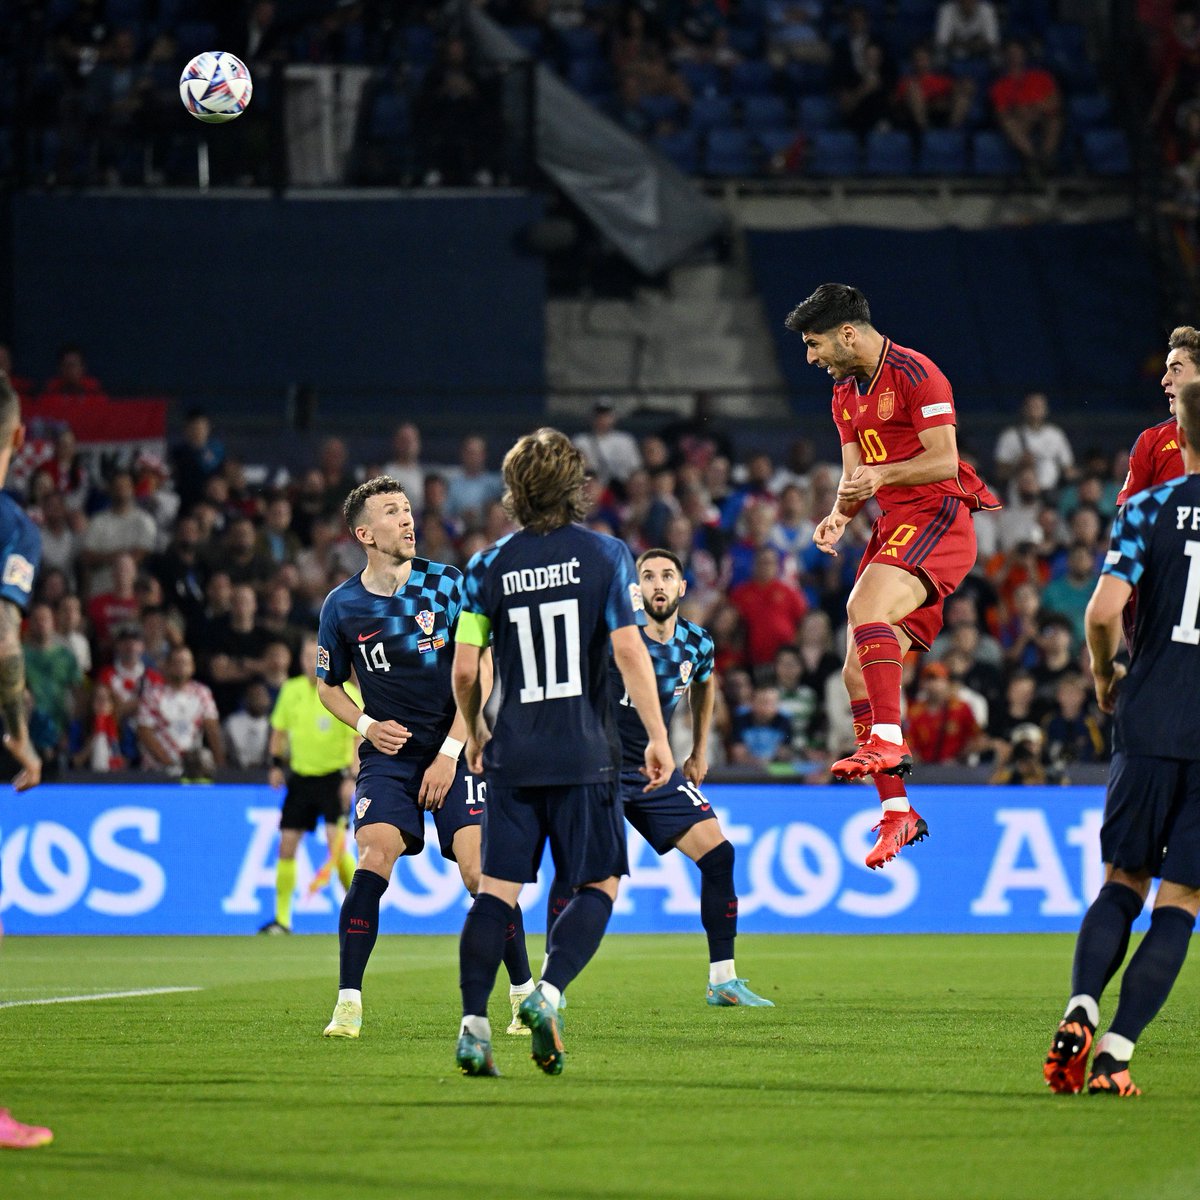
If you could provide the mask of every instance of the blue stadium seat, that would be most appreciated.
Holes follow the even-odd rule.
[[[798,112],[799,122],[805,130],[829,129],[838,124],[839,113],[836,101],[829,95],[802,96],[798,104]]]
[[[437,48],[437,35],[430,26],[422,24],[405,26],[403,42],[404,56],[410,64],[428,66],[432,64],[436,56]]]
[[[861,151],[857,136],[847,131],[819,130],[812,132],[808,162],[808,174],[823,177],[852,176],[859,174]]]
[[[119,28],[140,24],[144,18],[145,5],[143,0],[105,0],[104,10],[106,19],[110,24]]]
[[[775,75],[773,67],[765,61],[747,61],[734,66],[730,73],[730,89],[733,96],[742,98],[752,95],[767,94],[773,90]]]
[[[728,127],[734,125],[733,101],[727,97],[700,97],[694,100],[691,111],[690,126],[694,129],[701,131],[722,127]]]
[[[658,136],[653,139],[655,147],[680,170],[687,174],[696,174],[699,170],[699,136],[695,130],[687,129]]]
[[[544,43],[543,35],[541,29],[536,26],[517,26],[506,28],[504,32],[520,47],[533,57],[537,57],[541,55]]]
[[[675,97],[667,95],[650,95],[642,98],[638,106],[652,126],[656,126],[661,123],[674,121],[680,114],[680,106],[678,101]]]
[[[972,173],[978,176],[999,177],[1014,175],[1019,172],[1019,163],[1016,154],[1001,134],[987,130],[974,133],[972,144]]]
[[[784,77],[788,91],[795,97],[808,96],[828,97],[832,91],[831,76],[829,66],[825,64],[805,63],[792,62],[785,68]]]
[[[694,97],[717,95],[722,91],[723,81],[723,74],[720,68],[711,63],[684,62],[679,65],[679,72],[687,84]]]
[[[1095,129],[1084,132],[1082,139],[1083,157],[1087,169],[1093,173],[1106,176],[1118,176],[1130,174],[1132,166],[1129,145],[1124,133],[1116,129]]]
[[[917,174],[928,176],[961,176],[967,174],[967,142],[965,133],[960,130],[947,130],[931,129],[924,132],[917,161]]]
[[[790,150],[797,140],[804,136],[802,131],[794,128],[785,128],[781,128],[757,130],[754,136],[754,140],[762,152],[764,158],[768,160],[777,154]]]
[[[708,135],[703,167],[705,175],[725,177],[741,177],[755,175],[756,169],[750,137],[743,129],[714,129]]]
[[[936,14],[940,0],[895,0],[894,9],[896,15],[905,18],[919,18],[925,21],[927,26],[927,33],[932,33],[936,22]]]
[[[608,63],[601,59],[572,59],[567,66],[567,82],[577,91],[587,94],[610,90],[612,86],[612,74]]]
[[[729,28],[728,34],[730,46],[740,55],[744,58],[752,61],[758,59],[762,52],[762,36],[759,29],[742,25],[734,25]]]
[[[752,131],[782,127],[791,124],[791,116],[787,104],[782,98],[772,95],[756,95],[746,97],[742,104],[743,126]]]
[[[1111,120],[1111,107],[1107,96],[1100,91],[1069,96],[1067,100],[1067,107],[1070,118],[1075,127],[1081,131],[1106,125]]]
[[[864,166],[865,174],[873,176],[907,176],[913,174],[913,149],[911,137],[907,133],[898,131],[873,131],[867,139]]]
[[[403,96],[390,91],[381,91],[375,96],[371,110],[369,130],[371,138],[382,141],[399,141],[407,133],[409,125],[409,114],[407,102]]]
[[[563,29],[558,32],[561,45],[570,60],[603,58],[603,48],[597,34],[588,26],[576,26]]]
[[[175,30],[175,34],[181,59],[185,62],[192,57],[206,50],[219,49],[217,44],[218,34],[217,28],[213,23],[205,21],[187,21],[179,24]]]

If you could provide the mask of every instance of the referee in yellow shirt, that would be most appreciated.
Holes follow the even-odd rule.
[[[301,660],[305,674],[288,679],[281,688],[270,719],[271,728],[269,785],[277,789],[287,784],[280,821],[281,837],[276,876],[276,904],[274,918],[260,929],[261,934],[291,933],[293,899],[296,881],[296,850],[305,832],[314,832],[319,816],[324,818],[326,836],[343,886],[348,888],[357,865],[345,839],[346,819],[357,766],[357,733],[330,714],[318,699],[316,673],[317,635],[308,633],[302,641]]]

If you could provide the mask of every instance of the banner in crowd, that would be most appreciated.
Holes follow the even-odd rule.
[[[1073,931],[1102,882],[1098,841],[1104,794],[1097,788],[914,787],[913,801],[930,825],[931,836],[878,872],[862,864],[879,812],[873,788],[864,786],[712,785],[704,789],[737,853],[736,875],[742,932],[828,933]],[[273,916],[280,794],[257,785],[92,785],[50,785],[6,798],[0,810],[0,915],[12,934],[250,934]],[[675,851],[661,859],[630,829],[630,877],[622,886],[611,927],[614,932],[699,932],[699,878],[695,866]],[[458,933],[468,901],[454,863],[441,859],[431,822],[425,852],[399,862],[383,904],[383,932]],[[298,856],[297,932],[335,932],[341,892],[337,884],[309,896],[306,885],[328,856],[321,830],[303,841]],[[548,857],[541,878],[522,895],[529,930],[541,929],[551,868]]]

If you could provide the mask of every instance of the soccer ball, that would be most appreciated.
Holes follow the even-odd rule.
[[[208,123],[222,123],[232,120],[243,113],[251,101],[253,86],[249,70],[236,56],[224,51],[202,52],[189,62],[181,75],[179,87],[182,101],[188,112],[199,120]]]

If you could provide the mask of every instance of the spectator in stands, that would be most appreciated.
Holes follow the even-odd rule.
[[[267,643],[263,655],[263,670],[260,678],[267,688],[272,706],[277,698],[281,688],[293,672],[294,654],[287,643],[273,636]]]
[[[672,23],[671,37],[671,57],[676,61],[713,63],[720,66],[730,66],[740,61],[740,56],[730,45],[728,24],[724,13],[715,0],[682,0]]]
[[[925,665],[921,677],[921,691],[918,699],[909,707],[905,725],[909,745],[918,761],[930,764],[965,762],[970,754],[981,748],[980,730],[970,706],[961,698],[945,664],[934,661]]]
[[[991,747],[998,760],[1003,761],[1011,749],[1011,738],[1014,730],[1021,724],[1035,721],[1036,711],[1036,683],[1031,673],[1023,668],[1015,668],[1008,676],[1003,695],[997,702],[990,705],[987,732],[992,743]]]
[[[822,15],[821,4],[816,0],[770,0],[765,8],[768,22],[767,41],[768,58],[778,69],[790,61],[814,64],[824,64],[830,62],[832,49],[822,35],[820,22]]]
[[[635,439],[631,434],[616,428],[617,418],[613,400],[601,396],[594,405],[590,431],[576,436],[573,441],[583,456],[588,467],[604,488],[613,483],[624,484],[632,473],[642,467],[642,457]]]
[[[160,530],[168,529],[175,523],[180,507],[179,497],[175,492],[166,466],[158,456],[143,452],[138,455],[133,464],[135,495],[138,506],[151,515]]]
[[[944,0],[938,10],[935,37],[936,52],[944,63],[964,59],[981,59],[993,61],[997,58],[1001,39],[999,19],[994,5],[988,0]]]
[[[306,629],[296,621],[292,590],[278,577],[265,588],[259,623],[275,639],[285,643],[293,656],[297,655]]]
[[[503,492],[503,483],[499,473],[487,470],[487,442],[481,435],[470,435],[461,440],[459,454],[459,466],[450,477],[445,507],[449,517],[469,523],[480,523],[488,504],[500,498]]]
[[[783,646],[777,651],[773,666],[774,683],[778,693],[778,709],[788,720],[791,732],[789,746],[793,760],[804,760],[811,751],[822,748],[824,719],[823,688],[816,689],[804,680],[803,665],[799,652],[794,646]]]
[[[83,518],[77,514],[74,520],[61,492],[54,490],[41,503],[41,519],[39,523],[42,540],[42,569],[60,569],[69,580],[74,581],[77,576],[77,567],[80,550],[79,539],[74,526],[83,523]]]
[[[1044,392],[1034,391],[1026,394],[1022,402],[1020,422],[1002,431],[995,449],[995,474],[1001,482],[1012,480],[1023,468],[1033,468],[1040,491],[1051,492],[1074,476],[1075,458],[1069,441],[1061,427],[1048,421],[1049,403]]]
[[[1159,82],[1148,117],[1148,124],[1154,128],[1165,118],[1170,118],[1177,106],[1194,94],[1200,82],[1200,17],[1193,6],[1182,4],[1177,7],[1171,36],[1166,42],[1159,70]]]
[[[209,680],[219,713],[224,716],[236,710],[242,701],[245,687],[253,678],[263,673],[265,647],[273,637],[257,623],[257,596],[253,587],[246,583],[235,583],[232,590],[228,617],[213,622],[205,641],[205,649],[208,655],[205,676]]]
[[[335,518],[327,518],[314,522],[311,528],[311,544],[297,555],[295,563],[299,579],[299,597],[303,605],[311,612],[317,612],[325,596],[338,581],[334,579],[337,567],[336,548],[343,524]]]
[[[1055,695],[1055,702],[1044,721],[1048,757],[1053,762],[1064,765],[1074,762],[1099,762],[1107,758],[1107,741],[1106,724],[1091,704],[1091,691],[1079,674],[1068,674],[1059,681]]]
[[[73,530],[78,534],[82,528],[82,513],[88,498],[90,483],[87,472],[78,452],[77,439],[69,426],[63,426],[55,432],[53,454],[51,458],[40,463],[37,470],[48,473],[51,477],[56,491],[62,495],[68,509]]]
[[[73,768],[101,773],[122,770],[130,766],[130,746],[123,740],[112,691],[101,683],[93,688],[81,716],[71,722],[70,761]]]
[[[210,777],[214,769],[224,766],[225,757],[217,710],[211,691],[194,679],[195,667],[192,651],[185,645],[171,651],[165,666],[163,684],[147,687],[138,711],[137,728],[143,768],[189,778]]]
[[[145,644],[140,626],[131,624],[117,630],[113,662],[99,670],[96,683],[110,690],[114,699],[117,722],[123,730],[127,727],[132,732],[137,712],[146,689],[150,686],[163,683],[163,676],[145,662]]]
[[[111,575],[112,583],[108,590],[93,595],[87,604],[87,614],[94,634],[96,651],[101,660],[106,660],[111,653],[115,631],[118,627],[137,622],[141,608],[136,590],[137,567],[132,555],[122,552],[113,559]]]
[[[203,544],[200,524],[193,515],[185,515],[178,520],[170,543],[166,549],[149,557],[144,566],[158,581],[163,590],[165,603],[175,608],[187,623],[193,623],[202,615],[205,605],[205,586],[210,572],[200,552]]]
[[[853,5],[847,11],[845,36],[834,44],[831,73],[838,103],[845,124],[862,137],[888,119],[896,81],[896,69],[886,45],[873,32],[869,12],[860,5]]]
[[[932,48],[923,42],[913,50],[908,72],[900,78],[895,94],[894,102],[899,122],[922,133],[929,128],[960,128],[965,124],[976,92],[975,80],[966,75],[957,78],[936,68]]]
[[[47,381],[38,400],[39,404],[58,404],[106,401],[107,397],[99,381],[88,373],[81,349],[74,345],[67,345],[60,351],[56,375]]]
[[[71,593],[62,596],[54,607],[55,617],[55,626],[57,635],[75,657],[81,676],[89,676],[93,665],[93,658],[91,644],[86,632],[81,598],[76,594]]]
[[[739,612],[732,605],[725,604],[717,607],[713,614],[708,630],[714,642],[714,666],[719,676],[725,677],[726,673],[736,668],[740,668],[746,663],[746,633],[744,623]],[[728,679],[725,686],[728,692]]]
[[[274,564],[269,556],[259,548],[257,532],[253,521],[247,516],[238,516],[231,521],[225,535],[211,560],[211,567],[218,566],[227,573],[234,584],[247,584],[254,588],[262,587],[274,572]]]
[[[792,761],[792,725],[781,709],[778,688],[768,686],[754,688],[749,711],[735,714],[732,725],[730,759],[735,765],[756,767],[764,770],[774,763],[786,763]]]
[[[135,504],[133,478],[128,470],[118,469],[113,471],[108,483],[109,507],[95,514],[90,520],[83,534],[81,560],[87,582],[87,595],[93,596],[112,590],[112,565],[120,554],[130,554],[139,567],[144,558],[156,548],[158,535],[153,519]]]
[[[325,515],[340,515],[345,497],[355,485],[355,477],[350,465],[349,451],[344,440],[339,437],[328,437],[323,440],[319,450],[317,468],[320,473],[323,491],[321,512]]]
[[[255,679],[247,686],[243,707],[226,718],[223,724],[223,733],[231,765],[244,770],[257,770],[269,767],[270,716],[272,701],[267,685],[260,679]]]
[[[222,443],[213,436],[210,418],[203,409],[195,408],[187,412],[183,430],[183,440],[172,448],[170,455],[175,490],[179,496],[182,511],[187,512],[203,496],[208,479],[218,473],[224,461],[225,453]]]
[[[1016,726],[1011,733],[1010,740],[1004,747],[1002,756],[998,756],[998,766],[988,782],[997,785],[1043,786],[1047,784],[1064,782],[1063,778],[1053,776],[1047,771],[1043,756],[1045,738],[1042,729],[1032,722],[1025,722]]]
[[[1037,688],[1037,699],[1044,707],[1053,700],[1058,683],[1064,676],[1076,672],[1076,667],[1072,651],[1073,627],[1070,618],[1053,612],[1043,614],[1040,622],[1039,649],[1039,660],[1033,668],[1032,672]]]
[[[277,493],[267,501],[262,526],[257,535],[257,546],[260,554],[275,566],[288,562],[294,562],[301,549],[301,543],[293,528],[293,512],[291,502],[285,494]]]
[[[383,467],[383,473],[399,482],[405,493],[414,502],[423,495],[425,469],[421,463],[421,436],[418,427],[413,422],[404,422],[396,428],[392,442],[392,459]]]
[[[729,603],[741,617],[746,629],[746,648],[749,664],[753,667],[761,667],[771,662],[780,646],[794,643],[799,625],[807,610],[807,601],[797,587],[779,578],[779,556],[773,547],[765,546],[758,550],[754,557],[752,578],[730,590]]]
[[[1009,551],[1023,544],[1040,544],[1044,538],[1039,519],[1043,504],[1043,495],[1038,479],[1036,470],[1032,465],[1018,468],[1017,475],[1009,487],[1005,505],[996,519],[998,541],[1001,551]]]
[[[425,186],[481,184],[490,185],[494,178],[493,148],[501,138],[496,116],[498,110],[492,88],[470,62],[466,43],[462,38],[451,36],[440,47],[437,63],[427,72],[413,106],[419,168]]]
[[[47,764],[56,763],[60,754],[66,749],[66,735],[75,704],[77,687],[82,679],[75,656],[59,637],[55,628],[53,611],[50,605],[36,600],[29,609],[24,654],[26,685],[33,702],[29,720],[29,732],[32,743]]]
[[[1052,74],[1043,68],[1029,66],[1026,45],[1015,39],[1008,42],[1005,49],[1005,69],[991,86],[990,95],[997,122],[1002,133],[1021,158],[1027,173],[1034,179],[1056,172],[1059,148],[1064,128],[1063,110],[1058,85]]]
[[[810,516],[807,489],[795,483],[788,483],[779,494],[778,506],[769,535],[769,544],[776,548],[785,562],[784,575],[792,578],[798,569],[798,558],[811,544],[815,526]]]
[[[1096,557],[1094,549],[1083,543],[1074,543],[1068,555],[1066,573],[1047,584],[1042,594],[1042,604],[1046,610],[1063,615],[1069,619],[1072,630],[1074,648],[1077,652],[1084,642],[1084,615],[1095,585],[1096,571]]]
[[[990,705],[988,697],[979,689],[971,685],[970,677],[976,665],[968,652],[952,647],[941,661],[948,673],[953,694],[968,706],[980,730],[985,730],[988,722]],[[962,629],[969,631],[969,626]]]

